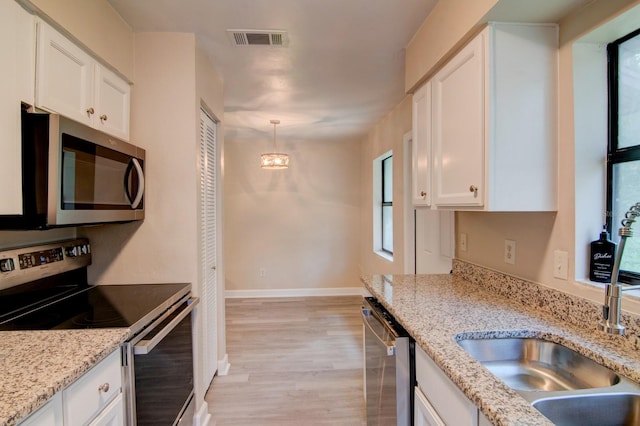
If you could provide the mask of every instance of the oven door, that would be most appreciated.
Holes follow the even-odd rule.
[[[175,425],[180,423],[184,414],[189,412],[194,390],[192,323],[192,311],[198,302],[198,298],[192,298],[180,304],[178,308],[163,315],[149,327],[150,331],[143,333],[125,344],[127,355],[127,364],[125,368],[125,376],[128,390],[127,405],[129,424],[133,426]],[[192,419],[185,419],[187,423],[191,423]]]

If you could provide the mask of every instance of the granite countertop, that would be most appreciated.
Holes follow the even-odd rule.
[[[491,337],[537,337],[560,343],[636,382],[640,382],[640,352],[636,350],[634,340],[618,336],[610,336],[597,329],[596,305],[551,289],[545,290],[535,283],[521,282],[499,274],[483,274],[479,280],[456,274],[456,265],[452,275],[378,275],[361,277],[365,286],[397,319],[444,372],[494,425],[552,425],[549,420],[532,407],[530,403],[492,374],[468,354],[456,343],[456,339]],[[488,285],[478,284],[488,280]]]
[[[56,393],[74,381],[114,350],[129,337],[129,329],[111,329],[32,331],[4,331],[0,333],[0,425],[5,426],[13,425],[41,406]]]

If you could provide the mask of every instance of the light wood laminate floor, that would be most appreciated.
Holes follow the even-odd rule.
[[[280,426],[345,425],[366,425],[363,395],[363,382],[362,323],[360,317],[361,296],[341,296],[337,297],[316,297],[241,299],[226,299],[227,352],[231,366],[228,376],[216,376],[206,396],[213,424],[217,426],[238,425]]]

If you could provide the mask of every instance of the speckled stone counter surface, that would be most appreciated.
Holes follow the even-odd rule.
[[[5,426],[13,425],[41,406],[56,393],[74,381],[117,347],[129,337],[129,329],[100,329],[96,330],[11,331],[0,332],[0,425]]]
[[[492,374],[462,349],[455,341],[466,338],[499,337],[536,337],[562,344],[636,382],[640,382],[640,351],[636,350],[639,318],[627,315],[623,316],[623,323],[629,327],[626,337],[610,336],[597,329],[600,306],[582,299],[460,261],[455,261],[453,275],[378,275],[361,277],[365,287],[387,308],[415,339],[420,346],[479,409],[489,421],[496,425],[548,425],[553,424],[532,407],[530,403]]]

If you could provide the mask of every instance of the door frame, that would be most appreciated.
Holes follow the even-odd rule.
[[[405,244],[404,251],[404,273],[409,274],[415,274],[416,268],[416,253],[415,248],[416,244],[415,225],[415,208],[412,201],[413,192],[412,189],[413,182],[412,177],[413,161],[412,156],[412,132],[410,131],[403,135],[403,158],[404,162],[403,167],[404,194],[403,198],[404,216],[404,240]]]

